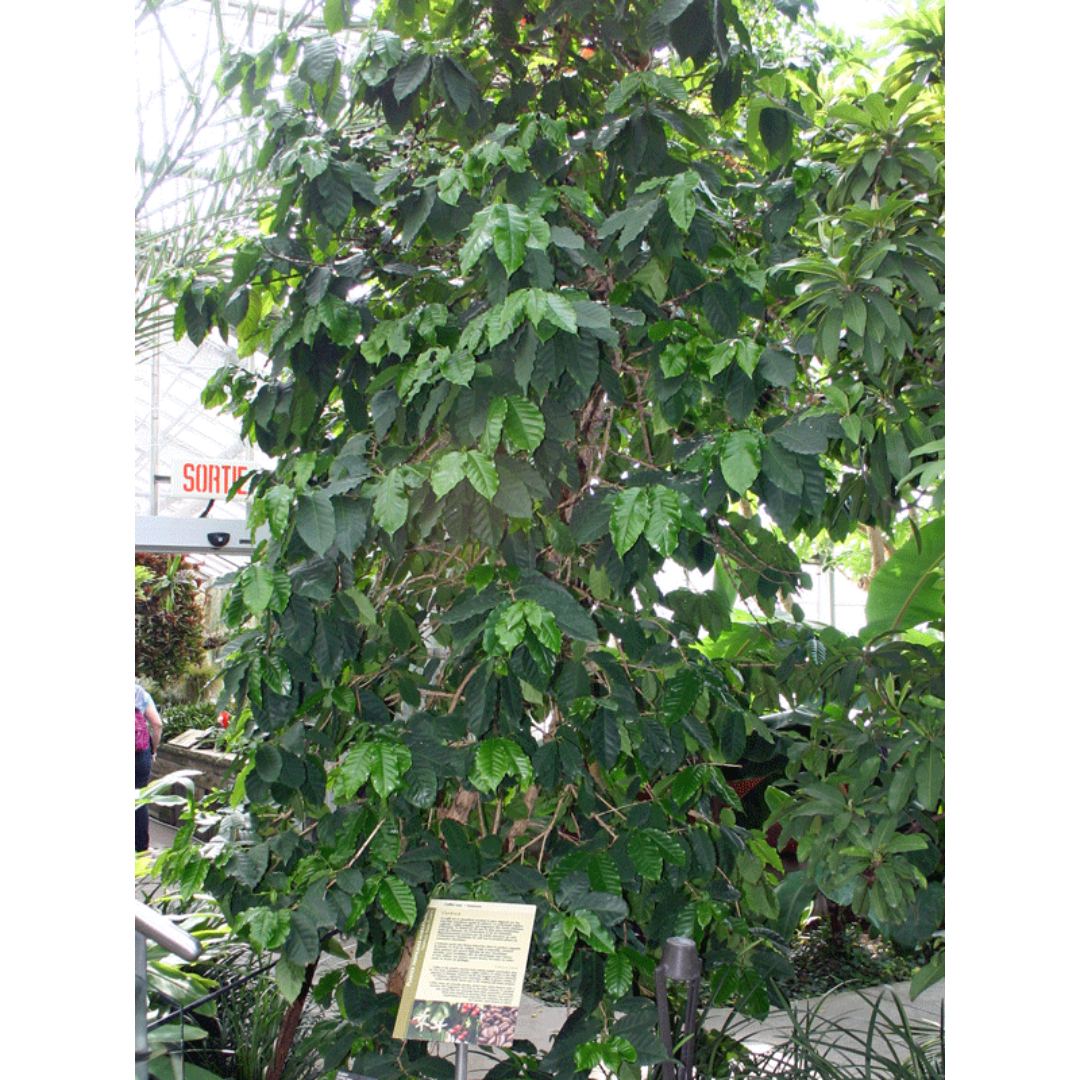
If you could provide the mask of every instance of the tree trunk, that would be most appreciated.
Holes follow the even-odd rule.
[[[302,986],[297,998],[290,1004],[283,1019],[271,1064],[267,1071],[265,1080],[280,1080],[289,1054],[308,994],[312,985],[317,963],[313,962],[307,965]]]
[[[885,563],[894,550],[886,541],[879,527],[867,525],[864,528],[870,545],[871,555],[871,570],[868,579],[872,579]]]
[[[387,977],[386,989],[400,998],[404,989],[405,982],[415,946],[415,939],[411,935],[405,942],[399,962]]]

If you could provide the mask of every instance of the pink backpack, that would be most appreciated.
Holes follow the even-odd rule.
[[[150,737],[146,718],[143,712],[137,709],[135,711],[135,751],[150,749]]]

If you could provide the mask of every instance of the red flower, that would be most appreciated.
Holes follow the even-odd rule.
[[[228,728],[230,720],[229,712],[223,710],[218,717],[218,722],[222,728]]]

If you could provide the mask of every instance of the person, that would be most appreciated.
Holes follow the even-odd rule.
[[[162,736],[163,724],[151,695],[136,680],[135,687],[135,784],[136,790],[145,787],[149,782],[154,758]],[[149,806],[143,805],[135,809],[135,853],[146,852],[149,848]]]

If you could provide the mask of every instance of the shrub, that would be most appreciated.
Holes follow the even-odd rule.
[[[136,567],[144,567],[152,571],[152,577],[136,574],[135,635],[135,673],[163,685],[180,679],[191,666],[201,665],[204,659],[203,615],[200,588],[203,582],[196,569],[185,557],[136,553]]]

